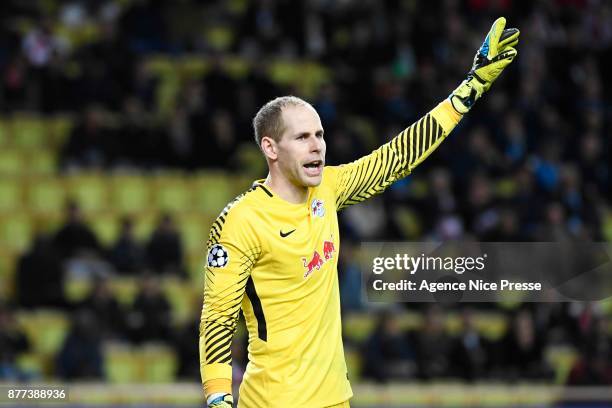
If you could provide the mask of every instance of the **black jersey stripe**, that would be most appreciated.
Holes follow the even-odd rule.
[[[248,297],[253,308],[254,314],[257,321],[258,329],[258,336],[262,341],[267,341],[267,326],[266,321],[261,302],[257,293],[252,276],[247,280],[246,291],[247,297]]]

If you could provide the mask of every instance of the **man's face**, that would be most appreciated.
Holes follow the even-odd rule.
[[[313,108],[309,106],[298,105],[283,108],[282,115],[285,130],[278,144],[278,163],[283,173],[293,184],[303,187],[317,186],[321,183],[326,151],[326,146],[323,134],[323,130],[319,116]]]

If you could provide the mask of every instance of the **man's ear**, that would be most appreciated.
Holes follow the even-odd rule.
[[[276,160],[278,156],[278,146],[275,140],[268,136],[264,136],[261,140],[261,148],[263,152],[266,157],[272,160]]]

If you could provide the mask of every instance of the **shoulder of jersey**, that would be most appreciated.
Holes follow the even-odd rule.
[[[230,222],[235,225],[241,225],[240,223],[249,219],[252,210],[262,205],[261,200],[268,198],[272,196],[268,189],[260,184],[255,184],[245,192],[239,195],[226,205],[214,222],[211,229],[209,245],[216,243],[221,235],[221,232],[230,219],[238,223]]]

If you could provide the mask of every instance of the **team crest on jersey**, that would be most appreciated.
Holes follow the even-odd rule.
[[[227,265],[229,261],[229,255],[227,250],[223,246],[219,244],[215,244],[210,248],[207,259],[207,263],[208,267],[214,267],[221,268]]]
[[[311,204],[311,213],[313,216],[322,217],[324,216],[325,212],[323,201],[315,198],[313,200]]]

